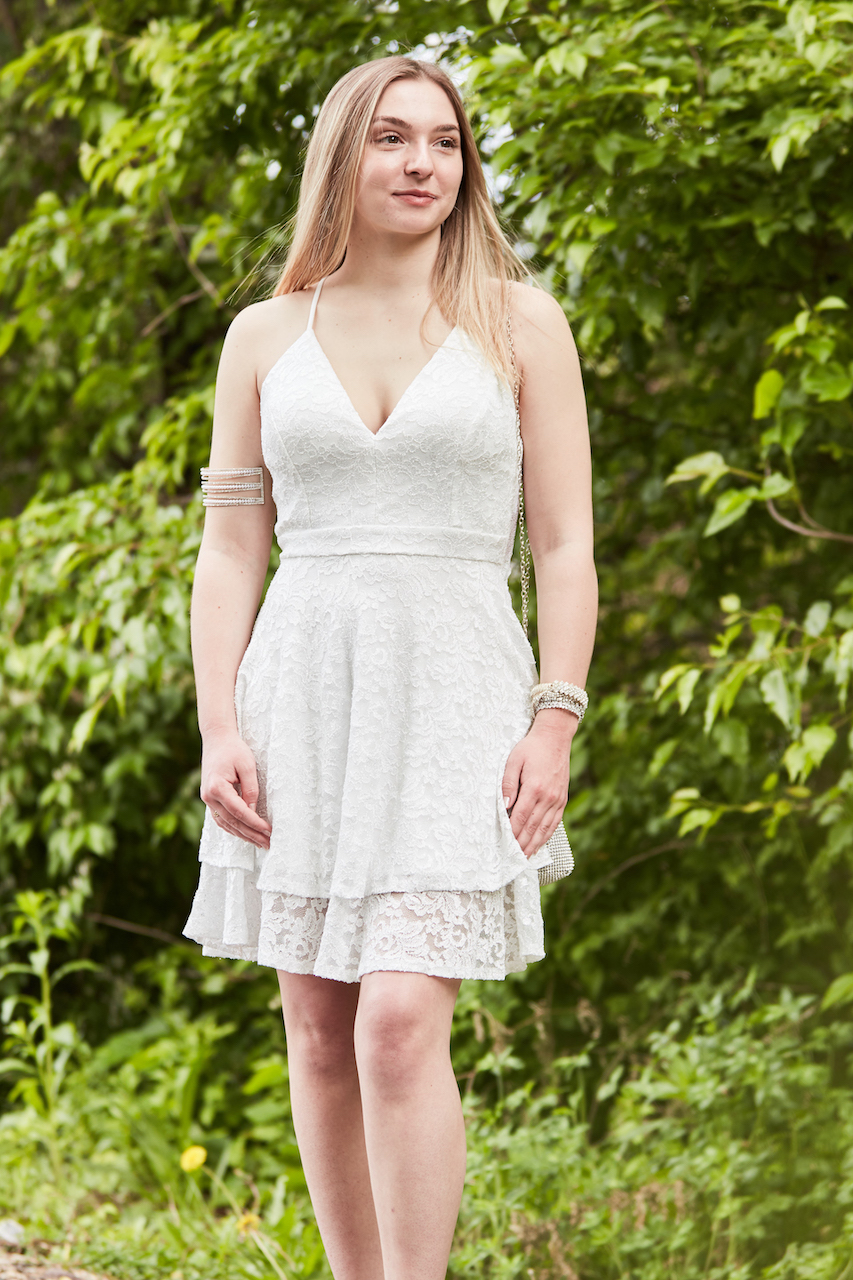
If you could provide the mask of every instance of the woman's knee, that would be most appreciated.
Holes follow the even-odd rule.
[[[316,979],[311,982],[293,983],[293,975],[280,975],[283,1011],[289,1058],[298,1058],[299,1065],[316,1077],[337,1075],[354,1065],[353,1026],[355,1008],[355,992],[350,999],[335,989],[342,984],[329,984],[328,989],[320,985],[324,980]]]
[[[425,1071],[434,1070],[438,1061],[448,1054],[448,1038],[443,1026],[437,1024],[432,1010],[425,1009],[416,992],[387,990],[368,995],[362,991],[355,1022],[355,1048],[360,1080],[388,1096],[405,1094]]]

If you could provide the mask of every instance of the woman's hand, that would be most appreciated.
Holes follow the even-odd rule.
[[[207,734],[203,740],[201,798],[210,809],[216,824],[225,831],[262,849],[268,849],[271,825],[256,813],[259,790],[256,765],[252,752],[235,731]]]
[[[502,792],[510,817],[513,833],[528,859],[551,837],[561,819],[568,798],[571,742],[578,723],[574,714],[560,709],[547,709],[539,712],[526,736],[514,747],[507,761],[502,784]]]

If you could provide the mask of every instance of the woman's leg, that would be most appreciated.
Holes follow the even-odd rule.
[[[384,1280],[444,1280],[463,1187],[465,1168],[465,1134],[459,1092],[451,1066],[449,1050],[451,1022],[459,981],[419,974],[376,972],[362,977],[355,1022],[355,1046],[371,1184],[382,1249]]]
[[[384,1280],[379,1234],[371,1191],[354,1046],[354,1026],[359,986],[316,977],[278,972],[287,1041],[293,1118],[304,1171],[322,1239],[335,1280]]]

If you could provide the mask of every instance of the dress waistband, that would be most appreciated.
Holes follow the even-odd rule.
[[[507,537],[459,527],[357,525],[352,527],[335,526],[306,529],[277,529],[277,539],[283,558],[364,554],[412,555],[441,557],[491,562],[500,565],[507,564],[510,551]]]

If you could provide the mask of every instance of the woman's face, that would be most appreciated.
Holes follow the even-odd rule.
[[[463,173],[460,133],[452,103],[442,88],[429,79],[395,81],[384,91],[377,107],[360,172],[355,214],[355,224],[387,232],[422,235],[440,226],[453,210]]]

